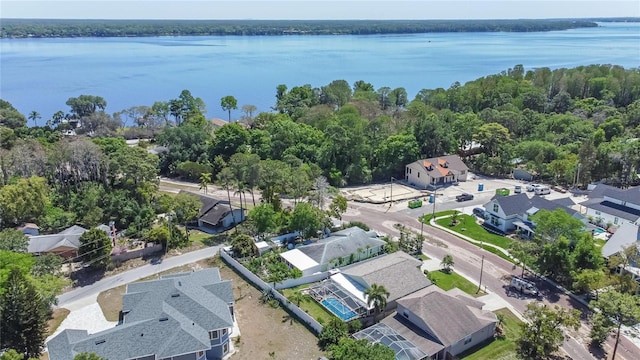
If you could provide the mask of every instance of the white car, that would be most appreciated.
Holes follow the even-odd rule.
[[[539,184],[528,184],[526,187],[527,192],[531,192],[535,191],[536,188],[543,187],[543,185]]]

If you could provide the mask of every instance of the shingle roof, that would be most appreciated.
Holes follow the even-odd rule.
[[[74,225],[56,234],[46,235],[38,235],[29,237],[28,252],[31,253],[44,253],[53,251],[57,249],[66,249],[64,250],[72,249],[74,250],[79,248],[80,244],[80,237],[88,230],[78,225]],[[104,225],[100,225],[96,227],[108,233],[109,226]]]
[[[332,233],[330,237],[323,239],[311,244],[299,247],[299,250],[319,264],[327,264],[333,259],[341,257],[349,256],[353,253],[367,249],[367,246],[372,247],[384,246],[386,242],[378,238],[375,235],[369,234],[360,228],[356,227],[352,227],[336,232]]]
[[[184,193],[192,195],[198,197],[202,203],[202,206],[197,217],[201,220],[215,226],[228,214],[232,211],[228,201],[201,194],[188,191],[184,190],[180,190],[180,193]]]
[[[602,255],[607,258],[620,252],[632,245],[640,242],[640,229],[637,225],[625,222],[621,225],[605,244],[602,248]]]
[[[73,330],[66,330],[48,342],[51,360],[71,360],[78,352],[93,352],[111,360],[122,360],[154,354],[159,358],[169,357],[210,349],[208,330],[233,327],[233,323],[228,306],[233,302],[233,292],[230,281],[221,280],[218,269],[213,268],[191,273],[176,274],[156,280],[130,284],[123,298],[123,311],[128,311],[124,315],[123,324],[112,329],[89,335],[85,331]]]
[[[629,203],[640,205],[640,187],[636,187],[622,190],[623,189],[612,188],[614,187],[609,187],[603,190],[603,195],[617,200],[621,200],[625,201]]]
[[[424,168],[427,173],[432,177],[439,178],[447,175],[451,170],[458,172],[463,171],[467,171],[468,167],[464,163],[458,155],[447,155],[438,157],[420,160],[415,163],[417,163]],[[432,170],[426,169],[432,164]]]
[[[604,201],[601,199],[592,199],[581,203],[582,206],[614,216],[634,222],[640,218],[640,210],[632,208],[618,204],[608,201]]]
[[[46,235],[38,235],[29,237],[28,250],[29,253],[45,253],[57,249],[78,249],[80,245],[80,236],[88,230],[84,228],[76,225],[74,225],[56,234]]]
[[[364,280],[369,287],[373,284],[382,285],[390,294],[386,301],[390,302],[393,301],[431,285],[432,283],[427,279],[419,268],[422,262],[401,251],[379,257],[365,262],[359,263],[349,268],[343,269],[342,273],[352,278],[360,278]]]
[[[433,332],[435,336],[443,345],[447,346],[451,345],[468,336],[476,332],[493,322],[497,322],[496,315],[488,311],[483,311],[469,306],[456,297],[436,290],[421,297],[415,297],[402,299],[398,300],[398,304],[403,306],[422,319],[429,327]]]
[[[507,196],[495,195],[490,201],[496,200],[507,217],[515,215],[523,214],[530,209],[535,208],[538,210],[544,210],[553,211],[557,209],[564,209],[568,214],[573,215],[576,211],[565,206],[564,204],[568,201],[548,200],[537,195],[530,198],[524,193],[520,193],[515,195]]]
[[[507,196],[495,195],[490,201],[496,200],[500,207],[506,216],[510,216],[524,213],[524,212],[530,208],[529,203],[529,198],[525,193],[515,194],[516,195]]]

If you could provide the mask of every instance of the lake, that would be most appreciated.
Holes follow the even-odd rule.
[[[601,27],[551,32],[521,33],[435,33],[410,35],[227,37],[218,36],[192,37],[26,39],[0,39],[0,98],[9,101],[24,115],[35,109],[42,115],[41,124],[58,110],[68,111],[67,99],[84,94],[102,96],[107,102],[107,112],[111,113],[135,106],[177,98],[184,88],[207,103],[207,117],[228,118],[220,106],[220,99],[228,94],[237,97],[239,106],[250,104],[257,106],[259,111],[269,111],[274,104],[277,84],[285,84],[290,87],[307,84],[319,87],[341,78],[352,84],[358,80],[365,80],[377,87],[404,87],[412,99],[420,89],[442,87],[447,88],[456,81],[463,83],[484,76],[501,72],[517,64],[523,64],[526,69],[541,67],[555,68],[594,64],[617,64],[627,68],[640,66],[640,23],[600,23]],[[242,114],[238,109],[231,116],[237,118]]]

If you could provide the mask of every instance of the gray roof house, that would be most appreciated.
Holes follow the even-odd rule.
[[[602,184],[597,184],[595,188],[588,193],[588,200],[580,203],[585,209],[586,216],[592,218],[596,224],[603,225],[608,224],[617,227],[624,223],[631,223],[640,224],[640,187],[630,188],[625,190]]]
[[[232,208],[227,200],[222,200],[206,195],[183,190],[181,190],[180,194],[189,194],[198,197],[202,203],[202,206],[197,216],[198,227],[220,229],[228,229],[245,220],[244,210],[237,208]]]
[[[405,166],[405,182],[420,189],[436,188],[460,181],[466,181],[469,169],[458,155],[447,155],[438,157],[420,160],[416,161]]]
[[[373,305],[369,306],[365,291],[374,284],[382,286],[389,292],[385,312],[392,311],[396,306],[396,301],[404,296],[418,292],[432,285],[420,269],[421,261],[401,251],[390,254],[384,255],[336,270],[329,278],[309,288],[309,292],[316,301],[333,313],[341,312],[340,318],[346,321],[355,318],[374,314],[375,310]]]
[[[288,264],[290,268],[296,268],[302,271],[304,275],[308,275],[349,264],[378,255],[383,251],[386,242],[378,238],[377,234],[373,231],[367,232],[358,227],[353,227],[342,230],[333,233],[328,237],[307,245],[281,253],[280,257]]]
[[[455,356],[489,339],[494,335],[497,318],[495,314],[482,308],[484,304],[456,289],[446,292],[434,286],[432,286],[398,300],[396,311],[379,323],[358,332],[352,336],[357,339],[366,339],[370,342],[388,344],[396,353],[396,359],[418,360],[425,359],[445,359],[449,356]]]
[[[80,247],[80,237],[88,230],[78,225],[74,225],[56,234],[31,236],[30,235],[27,252],[34,254],[39,254],[50,253],[59,255],[67,258],[76,256],[78,248]],[[96,227],[103,230],[109,234],[109,227],[105,225],[101,225]],[[102,228],[106,226],[106,230]]]
[[[605,258],[609,258],[625,251],[625,250],[634,246],[638,249],[640,249],[640,227],[635,224],[626,222],[621,225],[609,239],[602,248],[602,253]],[[640,282],[640,264],[635,262],[633,258],[630,258],[630,263],[623,269],[618,269],[619,271],[631,274],[636,281]]]
[[[488,202],[483,205],[486,211],[485,218],[485,225],[504,233],[519,229],[523,232],[523,236],[529,236],[533,235],[534,229],[534,225],[529,221],[529,217],[541,210],[553,211],[559,209],[565,210],[568,214],[586,223],[586,218],[577,211],[570,207],[575,205],[571,199],[567,198],[548,200],[542,197],[535,195],[530,198],[526,193],[520,193],[509,196],[496,195]]]
[[[398,251],[391,254],[367,261],[342,269],[342,274],[368,288],[373,284],[382,285],[389,293],[387,300],[387,309],[395,308],[395,301],[405,296],[427,287],[431,285],[431,282],[420,269],[423,262],[401,251]]]
[[[218,268],[212,268],[189,273],[183,273],[164,276],[160,279],[129,284],[123,297],[123,306],[119,326],[93,334],[88,334],[86,330],[64,330],[47,343],[50,360],[72,360],[77,353],[90,352],[111,360],[141,359],[150,360],[171,358],[201,360],[208,359],[221,359],[229,353],[229,337],[233,327],[233,308],[234,300],[231,282],[220,278],[220,274]]]

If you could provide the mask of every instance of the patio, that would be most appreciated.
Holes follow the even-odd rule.
[[[367,314],[366,302],[355,297],[332,280],[330,279],[322,282],[307,289],[310,296],[318,303],[335,315],[344,321],[348,321],[362,316]]]

